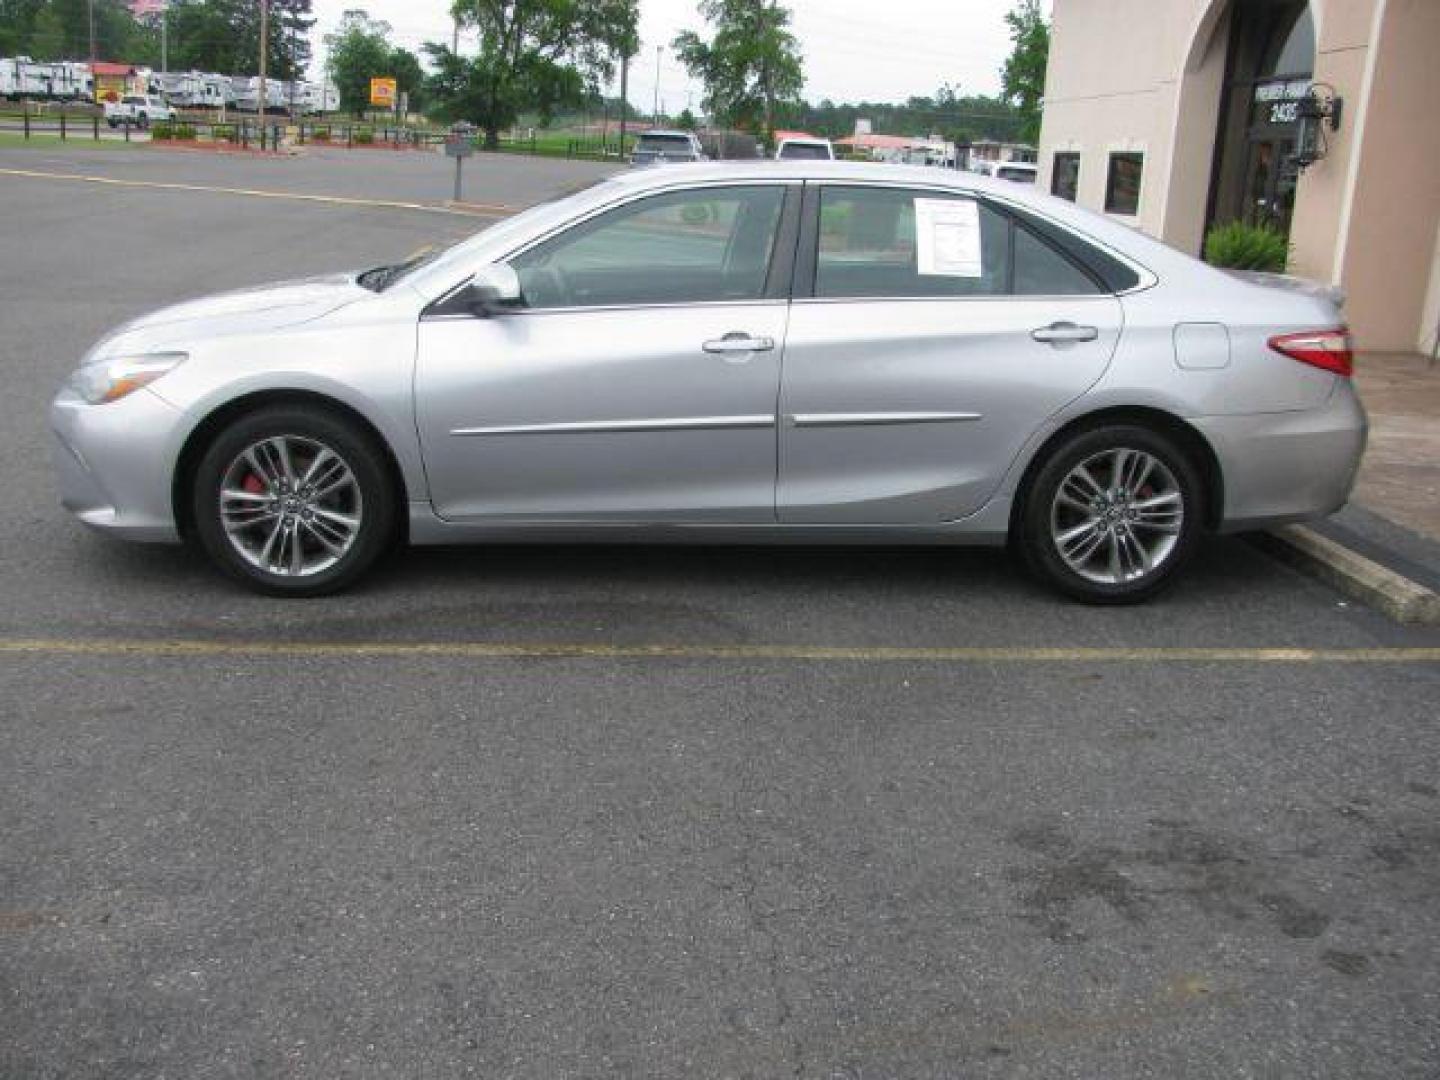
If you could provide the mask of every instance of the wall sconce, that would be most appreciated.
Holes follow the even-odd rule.
[[[1316,83],[1311,86],[1307,95],[1298,102],[1297,116],[1298,120],[1296,148],[1293,159],[1298,168],[1303,169],[1328,155],[1327,127],[1330,132],[1338,131],[1343,110],[1343,100],[1328,83]]]

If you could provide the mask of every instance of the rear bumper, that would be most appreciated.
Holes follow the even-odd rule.
[[[1292,412],[1196,418],[1191,422],[1207,439],[1218,457],[1225,486],[1222,531],[1237,531],[1323,517],[1341,508],[1351,495],[1367,439],[1368,421],[1350,380],[1337,378],[1334,391],[1321,408]]]
[[[62,390],[51,405],[52,454],[62,505],[90,527],[138,541],[173,542],[179,538],[172,510],[169,485],[172,460],[170,450],[182,413],[148,390],[140,390],[116,403],[99,406],[90,405],[68,390]]]

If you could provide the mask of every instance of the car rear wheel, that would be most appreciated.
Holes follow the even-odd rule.
[[[272,595],[306,597],[342,590],[363,575],[392,544],[396,536],[397,503],[382,451],[352,424],[325,410],[302,406],[276,406],[245,415],[223,430],[207,449],[196,471],[192,507],[196,536],[204,550],[219,567],[258,591]]]
[[[1089,603],[1112,604],[1142,602],[1168,585],[1192,553],[1202,532],[1204,487],[1194,463],[1172,439],[1144,426],[1116,425],[1080,432],[1052,451],[1029,487],[1020,522],[1020,551],[1033,574],[1065,594]]]
[[[148,114],[141,113],[137,119],[137,126],[142,130],[148,129],[149,125]]]

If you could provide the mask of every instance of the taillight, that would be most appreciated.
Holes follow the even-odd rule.
[[[1271,349],[1295,360],[1347,377],[1353,375],[1353,346],[1347,330],[1342,328],[1276,335],[1267,342]]]

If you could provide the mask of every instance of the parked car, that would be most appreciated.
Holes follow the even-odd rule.
[[[146,130],[153,122],[170,122],[173,118],[173,112],[163,99],[157,96],[145,95],[125,95],[117,102],[104,104],[104,115],[107,123],[112,129],[124,125],[133,125]]]
[[[835,152],[829,139],[792,137],[784,139],[779,143],[775,155],[776,160],[835,160]]]
[[[1032,163],[1010,161],[997,163],[992,174],[1001,179],[1019,183],[1034,184],[1037,178],[1038,167]]]
[[[707,160],[699,140],[693,133],[682,131],[652,130],[643,133],[637,141],[630,158],[631,165],[650,165],[683,162],[698,162]]]
[[[1351,344],[1332,298],[1263,276],[1240,280],[1113,221],[1015,184],[933,169],[830,162],[754,162],[632,171],[499,224],[450,249],[364,272],[276,285],[183,303],[128,323],[95,345],[50,408],[62,502],[89,526],[142,541],[189,538],[221,568],[262,592],[299,597],[352,584],[393,544],[563,540],[1014,545],[1040,579],[1087,602],[1139,601],[1170,582],[1206,534],[1324,516],[1346,502],[1366,438],[1366,419],[1351,383]]]

